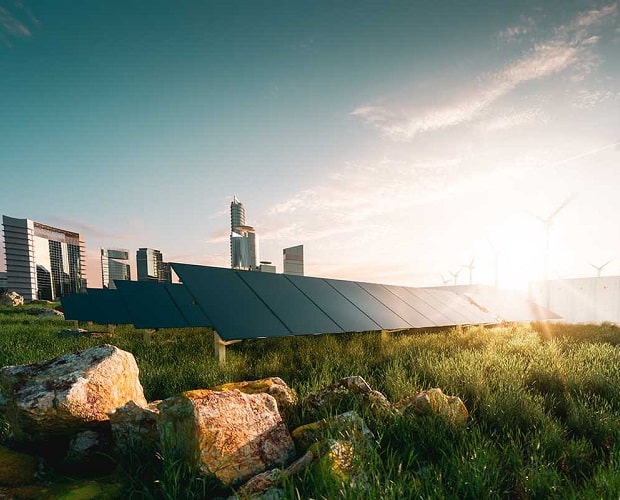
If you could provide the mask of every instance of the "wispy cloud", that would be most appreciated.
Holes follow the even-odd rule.
[[[539,108],[531,108],[526,110],[518,111],[514,110],[510,112],[484,120],[480,121],[477,127],[480,131],[489,132],[503,130],[531,123],[537,121],[545,124],[548,120],[548,116]]]
[[[10,8],[6,7],[0,6],[0,42],[8,47],[12,47],[14,39],[28,38],[32,35],[31,27],[37,25],[38,21],[32,14],[29,9],[24,6],[22,2],[16,1]]]
[[[504,41],[511,42],[522,39],[526,35],[530,34],[535,26],[535,22],[534,18],[530,17],[522,16],[519,23],[501,30],[498,36],[499,39]]]
[[[580,109],[590,109],[610,99],[620,97],[619,93],[603,89],[604,90],[591,90],[583,89],[575,94],[572,105]]]
[[[398,140],[406,140],[411,139],[421,133],[453,127],[479,119],[497,101],[527,82],[544,79],[572,68],[572,79],[582,79],[594,69],[600,61],[593,49],[600,39],[589,32],[589,28],[617,12],[617,2],[605,7],[580,14],[570,24],[556,28],[554,37],[536,45],[518,59],[498,70],[478,77],[474,90],[464,97],[448,105],[423,108],[412,111],[395,111],[390,107],[383,104],[367,104],[356,108],[351,113],[379,131],[386,136]]]

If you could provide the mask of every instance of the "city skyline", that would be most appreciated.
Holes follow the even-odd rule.
[[[0,97],[4,109],[0,212],[72,229],[85,237],[89,286],[98,286],[99,248],[159,248],[169,261],[230,267],[229,203],[235,194],[251,209],[252,223],[261,237],[261,258],[280,264],[281,249],[304,243],[306,275],[409,285],[435,285],[473,261],[473,282],[494,283],[496,261],[500,286],[518,286],[544,275],[545,240],[549,238],[549,278],[593,276],[604,263],[603,275],[620,275],[620,236],[616,230],[620,205],[616,192],[620,177],[620,7],[618,1],[451,2],[439,4],[412,2],[313,2],[227,3],[158,1],[145,7],[114,1],[77,8],[71,2],[9,1],[0,20]],[[568,200],[549,226],[543,222]],[[470,273],[463,270],[457,280],[467,283]],[[6,269],[1,250],[0,271]]]

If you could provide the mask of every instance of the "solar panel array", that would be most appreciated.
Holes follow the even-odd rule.
[[[482,310],[463,297],[451,291],[438,291],[341,280],[244,271],[193,265],[173,263],[172,267],[220,336],[225,340],[311,334],[423,328],[469,324],[494,324],[499,322],[497,316]]]
[[[514,296],[504,297],[498,290],[459,290],[447,288],[418,288],[322,278],[245,271],[177,263],[171,265],[183,284],[125,281],[116,281],[117,290],[88,289],[87,293],[62,297],[65,318],[107,324],[132,324],[139,328],[213,327],[224,341],[253,338],[332,333],[429,328],[473,324],[496,324],[502,321],[520,321],[558,318],[552,312]]]

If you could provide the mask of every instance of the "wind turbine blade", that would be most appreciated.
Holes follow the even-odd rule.
[[[572,194],[564,200],[559,207],[546,218],[546,221],[550,222],[557,216],[560,211],[564,208],[574,199],[576,195]]]

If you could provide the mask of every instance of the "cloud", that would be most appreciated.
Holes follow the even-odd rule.
[[[26,38],[32,35],[31,27],[27,25],[39,25],[38,21],[26,7],[19,1],[14,2],[11,10],[7,7],[0,6],[0,40],[6,47],[12,47],[12,40]]]
[[[528,17],[522,16],[519,24],[512,26],[506,28],[499,33],[498,38],[503,41],[512,42],[521,39],[526,35],[532,32],[535,25],[535,21],[532,17]]]
[[[569,69],[573,70],[572,79],[579,80],[590,74],[601,61],[593,52],[593,47],[598,43],[599,37],[590,34],[587,29],[608,16],[616,13],[616,3],[597,10],[593,10],[579,15],[570,24],[557,28],[554,37],[542,43],[537,44],[518,59],[498,70],[478,77],[474,90],[459,100],[447,105],[396,112],[390,107],[383,104],[365,104],[354,109],[351,114],[361,119],[367,124],[379,130],[384,136],[397,140],[409,140],[424,132],[439,130],[453,127],[479,119],[493,104],[525,83],[546,78],[563,72]]]
[[[575,96],[572,105],[580,109],[590,109],[610,99],[619,97],[620,94],[607,90],[592,90],[582,89]]]
[[[480,122],[477,127],[480,131],[489,132],[497,131],[527,124],[535,121],[544,122],[548,122],[548,116],[539,108],[532,108],[522,111],[515,111],[491,118]]]

